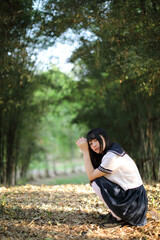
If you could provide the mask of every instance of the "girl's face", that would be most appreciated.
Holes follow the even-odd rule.
[[[102,151],[100,148],[100,144],[98,140],[96,139],[91,140],[89,143],[91,149],[98,154],[102,153],[104,151],[105,147],[105,141],[103,137],[101,136],[103,143],[103,147]]]

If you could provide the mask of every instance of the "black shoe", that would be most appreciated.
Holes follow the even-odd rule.
[[[107,220],[106,221],[112,218],[113,216],[110,212],[107,214],[102,214],[98,216],[103,220]]]
[[[102,219],[106,221],[100,225],[104,227],[110,228],[118,226],[124,226],[126,223],[122,220],[118,220],[114,217],[113,216],[110,212],[109,214],[105,215],[106,216]]]

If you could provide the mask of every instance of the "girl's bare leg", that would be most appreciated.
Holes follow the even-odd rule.
[[[119,221],[122,219],[120,218],[113,213],[108,207],[102,196],[99,186],[93,181],[91,185],[97,195],[100,199],[107,207],[113,216],[114,217]]]

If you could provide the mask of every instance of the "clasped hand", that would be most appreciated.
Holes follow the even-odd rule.
[[[76,145],[79,147],[82,152],[88,151],[88,146],[87,139],[83,137],[79,138],[76,142]]]

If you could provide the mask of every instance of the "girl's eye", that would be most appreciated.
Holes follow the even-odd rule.
[[[95,140],[91,140],[93,141],[89,143],[90,146],[94,144],[93,143],[97,142],[98,140],[96,138]]]

